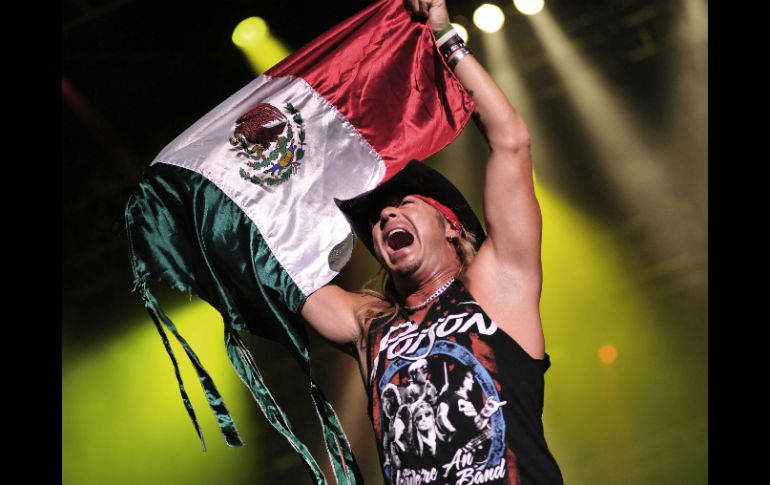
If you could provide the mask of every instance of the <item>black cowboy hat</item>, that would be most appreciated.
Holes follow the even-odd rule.
[[[466,231],[473,233],[476,237],[476,250],[485,239],[485,233],[481,223],[461,193],[450,181],[437,171],[416,160],[412,160],[405,167],[379,186],[354,198],[345,200],[334,199],[336,204],[344,214],[351,226],[355,235],[362,241],[372,254],[374,253],[371,229],[370,216],[374,210],[380,211],[389,195],[396,194],[418,194],[432,198],[448,207],[456,214]]]

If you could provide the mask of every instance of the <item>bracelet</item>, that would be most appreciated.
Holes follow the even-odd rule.
[[[466,56],[472,54],[472,53],[467,47],[463,47],[455,52],[447,61],[448,67],[453,70],[459,61]]]
[[[452,54],[456,51],[465,47],[466,47],[464,43],[460,42],[459,42],[451,44],[442,51],[441,52],[445,60],[450,58]]]
[[[437,46],[440,48],[446,44],[451,43],[458,41],[462,42],[462,39],[452,25],[448,23],[448,25],[439,31],[435,33],[436,41]]]
[[[445,61],[451,70],[464,57],[472,53],[465,43],[450,23],[446,27],[435,33],[437,46]]]

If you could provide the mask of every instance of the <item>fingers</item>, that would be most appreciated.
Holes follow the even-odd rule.
[[[420,8],[419,4],[420,0],[405,0],[405,3],[410,10],[413,14],[417,14],[420,12]]]
[[[428,17],[431,3],[432,3],[431,0],[419,0],[419,10],[420,14],[427,18]]]
[[[424,21],[428,16],[432,0],[405,0],[406,4],[413,14],[413,15],[421,17]]]

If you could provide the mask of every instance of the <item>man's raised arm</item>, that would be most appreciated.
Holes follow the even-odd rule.
[[[488,142],[490,153],[486,168],[484,192],[484,214],[487,227],[488,237],[479,253],[479,258],[520,276],[524,276],[531,282],[539,281],[541,270],[540,250],[541,242],[541,216],[539,206],[534,192],[529,132],[522,118],[496,83],[473,55],[458,56],[462,58],[454,66],[454,74],[473,98],[476,105],[474,116],[478,126]],[[433,31],[437,34],[448,25],[449,21],[444,0],[407,0],[416,9],[426,16]],[[450,56],[450,68],[453,60]]]
[[[494,81],[474,57],[468,56],[456,66],[455,74],[473,97],[477,107],[475,114],[476,122],[489,143],[490,153],[487,162],[484,189],[484,213],[488,234],[487,244],[490,248],[497,263],[511,266],[513,270],[540,273],[541,214],[534,190],[529,132],[523,120]]]

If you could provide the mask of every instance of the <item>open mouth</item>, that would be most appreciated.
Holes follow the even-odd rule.
[[[395,251],[402,249],[411,245],[414,241],[414,236],[405,230],[404,229],[396,228],[388,234],[386,239],[388,247],[392,250]]]

